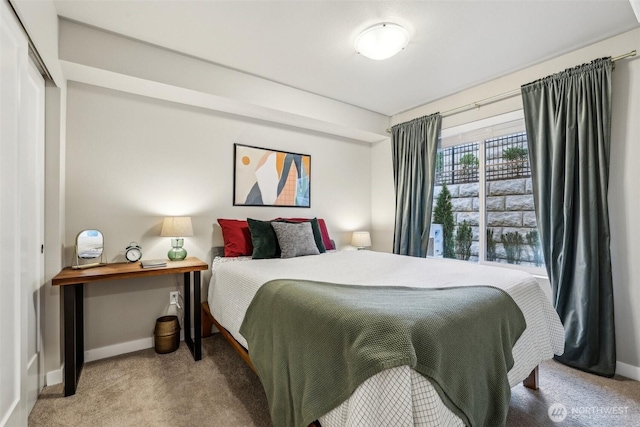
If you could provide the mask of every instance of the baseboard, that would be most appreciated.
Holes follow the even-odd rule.
[[[154,347],[153,337],[149,337],[143,339],[126,342],[85,351],[84,356],[85,362],[89,362],[146,349]],[[64,364],[58,369],[46,373],[46,385],[49,386],[59,384],[63,382],[64,375]],[[184,341],[184,334],[181,329],[180,336],[180,340]]]
[[[94,349],[86,350],[84,354],[85,362],[89,362],[103,359],[154,347],[153,337],[146,338],[122,343],[121,343]],[[180,332],[180,340],[184,341],[184,334],[182,329]]]
[[[84,351],[84,358],[85,362],[90,362],[115,356],[128,353],[150,348],[154,346],[153,340],[152,336],[147,338],[121,343],[89,350]]]
[[[635,366],[623,363],[618,361],[616,364],[616,374],[638,381],[640,381],[640,367]]]
[[[63,375],[64,371],[63,364],[60,368],[46,373],[46,386],[50,386],[62,383],[63,381],[64,376]]]

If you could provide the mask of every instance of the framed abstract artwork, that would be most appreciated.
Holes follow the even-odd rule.
[[[234,206],[269,206],[310,208],[310,172],[311,156],[307,155],[268,149],[239,144],[234,144]]]

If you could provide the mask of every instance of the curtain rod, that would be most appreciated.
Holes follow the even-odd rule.
[[[452,115],[475,108],[479,108],[484,105],[501,100],[510,98],[518,95],[521,93],[521,89],[519,88],[514,90],[513,90],[496,95],[491,97],[485,98],[463,106],[458,107],[442,112],[440,116],[444,117]],[[636,50],[634,50],[619,56],[612,58],[612,62],[614,63],[619,60],[631,57],[636,56]],[[391,133],[391,129],[386,129],[386,133]]]

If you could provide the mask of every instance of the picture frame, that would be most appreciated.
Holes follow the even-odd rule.
[[[311,155],[240,144],[236,143],[234,147],[234,177],[233,206],[260,206],[310,208],[311,181]]]

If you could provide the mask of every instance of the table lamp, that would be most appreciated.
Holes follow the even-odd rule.
[[[162,227],[160,235],[163,237],[172,237],[171,242],[172,248],[169,250],[168,255],[169,260],[174,261],[184,260],[187,256],[187,252],[183,247],[185,237],[193,235],[192,223],[190,217],[165,217],[163,221]]]
[[[362,250],[366,247],[371,247],[371,242],[370,233],[366,231],[357,231],[353,233],[352,238],[351,245],[357,247],[358,250]]]

